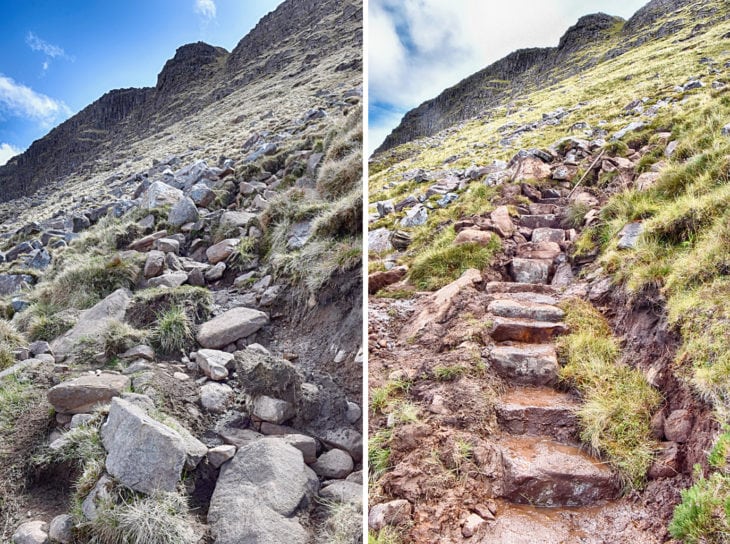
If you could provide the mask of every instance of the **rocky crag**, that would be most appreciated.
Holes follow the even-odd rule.
[[[369,247],[370,331],[370,531],[375,542],[614,542],[725,542],[730,521],[723,509],[727,496],[727,361],[727,163],[730,152],[728,9],[722,2],[651,2],[615,32],[642,31],[653,40],[636,39],[617,55],[590,46],[603,60],[581,73],[524,93],[515,101],[487,108],[427,138],[417,139],[372,156]]]
[[[7,196],[22,195],[2,205],[0,372],[1,540],[18,544],[56,542],[236,543],[241,542],[359,542],[362,534],[362,306],[361,285],[362,152],[361,5],[357,3],[289,1],[264,18],[232,53],[204,44],[183,45],[161,71],[156,89],[112,91],[34,145],[0,173]]]
[[[587,72],[597,64],[613,59],[650,40],[673,36],[688,27],[699,33],[706,26],[716,23],[717,11],[703,2],[689,2],[685,0],[655,0],[640,10],[628,21],[601,13],[583,17],[563,35],[557,47],[518,50],[443,92],[437,97],[424,103],[407,113],[399,125],[375,152],[380,153],[419,138],[430,136],[458,123],[480,115],[488,115],[489,109],[505,105],[536,90],[564,80],[570,76]],[[688,5],[689,11],[681,10]],[[675,16],[667,18],[667,13]]]

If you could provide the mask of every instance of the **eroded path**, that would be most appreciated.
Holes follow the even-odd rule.
[[[666,541],[663,530],[658,530],[654,503],[661,502],[662,490],[622,498],[619,478],[607,463],[590,453],[580,442],[576,412],[582,402],[576,395],[559,388],[556,338],[568,332],[559,303],[586,288],[573,276],[566,252],[577,233],[560,226],[568,199],[538,196],[529,206],[520,206],[516,227],[525,238],[505,267],[511,281],[484,282],[475,270],[431,296],[418,295],[410,300],[388,301],[371,298],[371,384],[384,390],[396,383],[408,383],[404,399],[382,410],[388,421],[374,417],[375,437],[386,437],[391,469],[374,485],[375,500],[371,502],[370,527],[389,525],[405,528],[411,542],[473,542],[515,544],[603,543],[628,542],[650,544]],[[471,368],[477,352],[484,372],[465,370],[454,379],[447,369]],[[404,406],[414,401],[420,409],[418,417],[403,417]]]

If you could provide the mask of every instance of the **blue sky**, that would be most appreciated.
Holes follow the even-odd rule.
[[[231,50],[262,16],[276,8],[282,0],[128,0],[122,1],[62,0],[12,0],[4,3],[0,25],[0,165],[44,135],[52,128],[113,88],[155,86],[158,72],[178,47],[187,43],[202,41]]]
[[[582,16],[599,11],[627,19],[649,0],[369,0],[368,27],[369,113],[368,148],[371,153],[398,124],[404,113],[477,71],[519,48],[557,46],[560,36]]]

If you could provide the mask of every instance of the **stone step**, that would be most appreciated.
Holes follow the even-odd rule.
[[[558,245],[566,240],[565,230],[557,228],[542,227],[533,229],[531,237],[531,241],[535,244],[550,242]]]
[[[502,429],[513,435],[547,436],[562,443],[576,443],[578,438],[578,430],[576,412],[580,405],[572,395],[559,392],[549,387],[520,387],[508,391],[496,402],[495,407],[498,421]]]
[[[561,208],[556,204],[534,203],[530,203],[528,207],[530,215],[540,215],[557,214]]]
[[[561,323],[542,321],[536,321],[528,319],[497,317],[494,320],[494,327],[491,333],[492,338],[497,342],[513,341],[531,344],[538,344],[550,342],[555,337],[567,332],[567,326]]]
[[[561,217],[555,214],[541,214],[539,215],[523,215],[519,217],[519,222],[522,226],[533,229],[538,228],[559,228],[561,225]]]
[[[488,294],[501,293],[536,293],[550,295],[557,295],[558,291],[554,288],[548,285],[517,282],[488,282],[485,289]]]
[[[551,262],[563,252],[558,243],[547,241],[542,241],[540,242],[527,242],[518,244],[517,248],[516,257],[523,259],[534,259]],[[536,229],[536,232],[541,229]]]
[[[515,282],[522,283],[544,284],[548,283],[550,268],[553,260],[534,259],[514,258],[510,266],[511,274]]]
[[[492,314],[500,317],[530,319],[538,321],[558,322],[564,318],[564,311],[553,305],[540,303],[536,301],[522,301],[506,299],[498,299],[489,303],[487,310]]]
[[[550,204],[559,205],[557,206],[565,205],[565,200],[561,198],[553,198],[547,197],[549,198],[542,198],[538,199],[536,203],[539,204]]]
[[[493,369],[502,377],[516,384],[539,386],[547,386],[555,384],[558,379],[558,364],[554,345],[545,345],[524,344],[520,345],[508,345],[492,346],[488,358]]]
[[[558,298],[555,296],[544,294],[528,292],[515,292],[513,293],[507,292],[505,293],[495,293],[491,296],[491,300],[506,300],[530,302],[549,305],[558,305]],[[530,285],[541,285],[539,284],[527,284]]]
[[[511,437],[500,443],[504,473],[504,487],[502,496],[510,501],[542,507],[577,506],[589,505],[598,501],[617,498],[619,490],[618,479],[606,464],[600,462],[574,446],[566,445],[542,438],[528,437]]]

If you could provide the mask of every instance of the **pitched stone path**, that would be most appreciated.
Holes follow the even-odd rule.
[[[552,533],[566,528],[565,522],[554,525],[556,513],[574,516],[582,510],[596,516],[595,507],[617,498],[620,490],[617,477],[608,465],[586,453],[579,445],[576,413],[579,403],[572,395],[558,391],[558,363],[555,344],[556,337],[567,332],[563,311],[557,306],[560,289],[551,285],[557,264],[568,262],[564,251],[569,234],[560,227],[560,213],[567,203],[560,199],[544,199],[529,206],[529,213],[519,217],[521,232],[531,232],[531,241],[519,245],[510,267],[513,282],[491,282],[485,288],[490,297],[488,309],[493,321],[491,336],[495,343],[489,354],[490,366],[508,383],[508,388],[495,405],[502,436],[500,443],[504,473],[502,496],[507,507],[498,517],[484,542],[502,542],[510,544],[524,544],[536,542],[585,542],[574,535]]]

